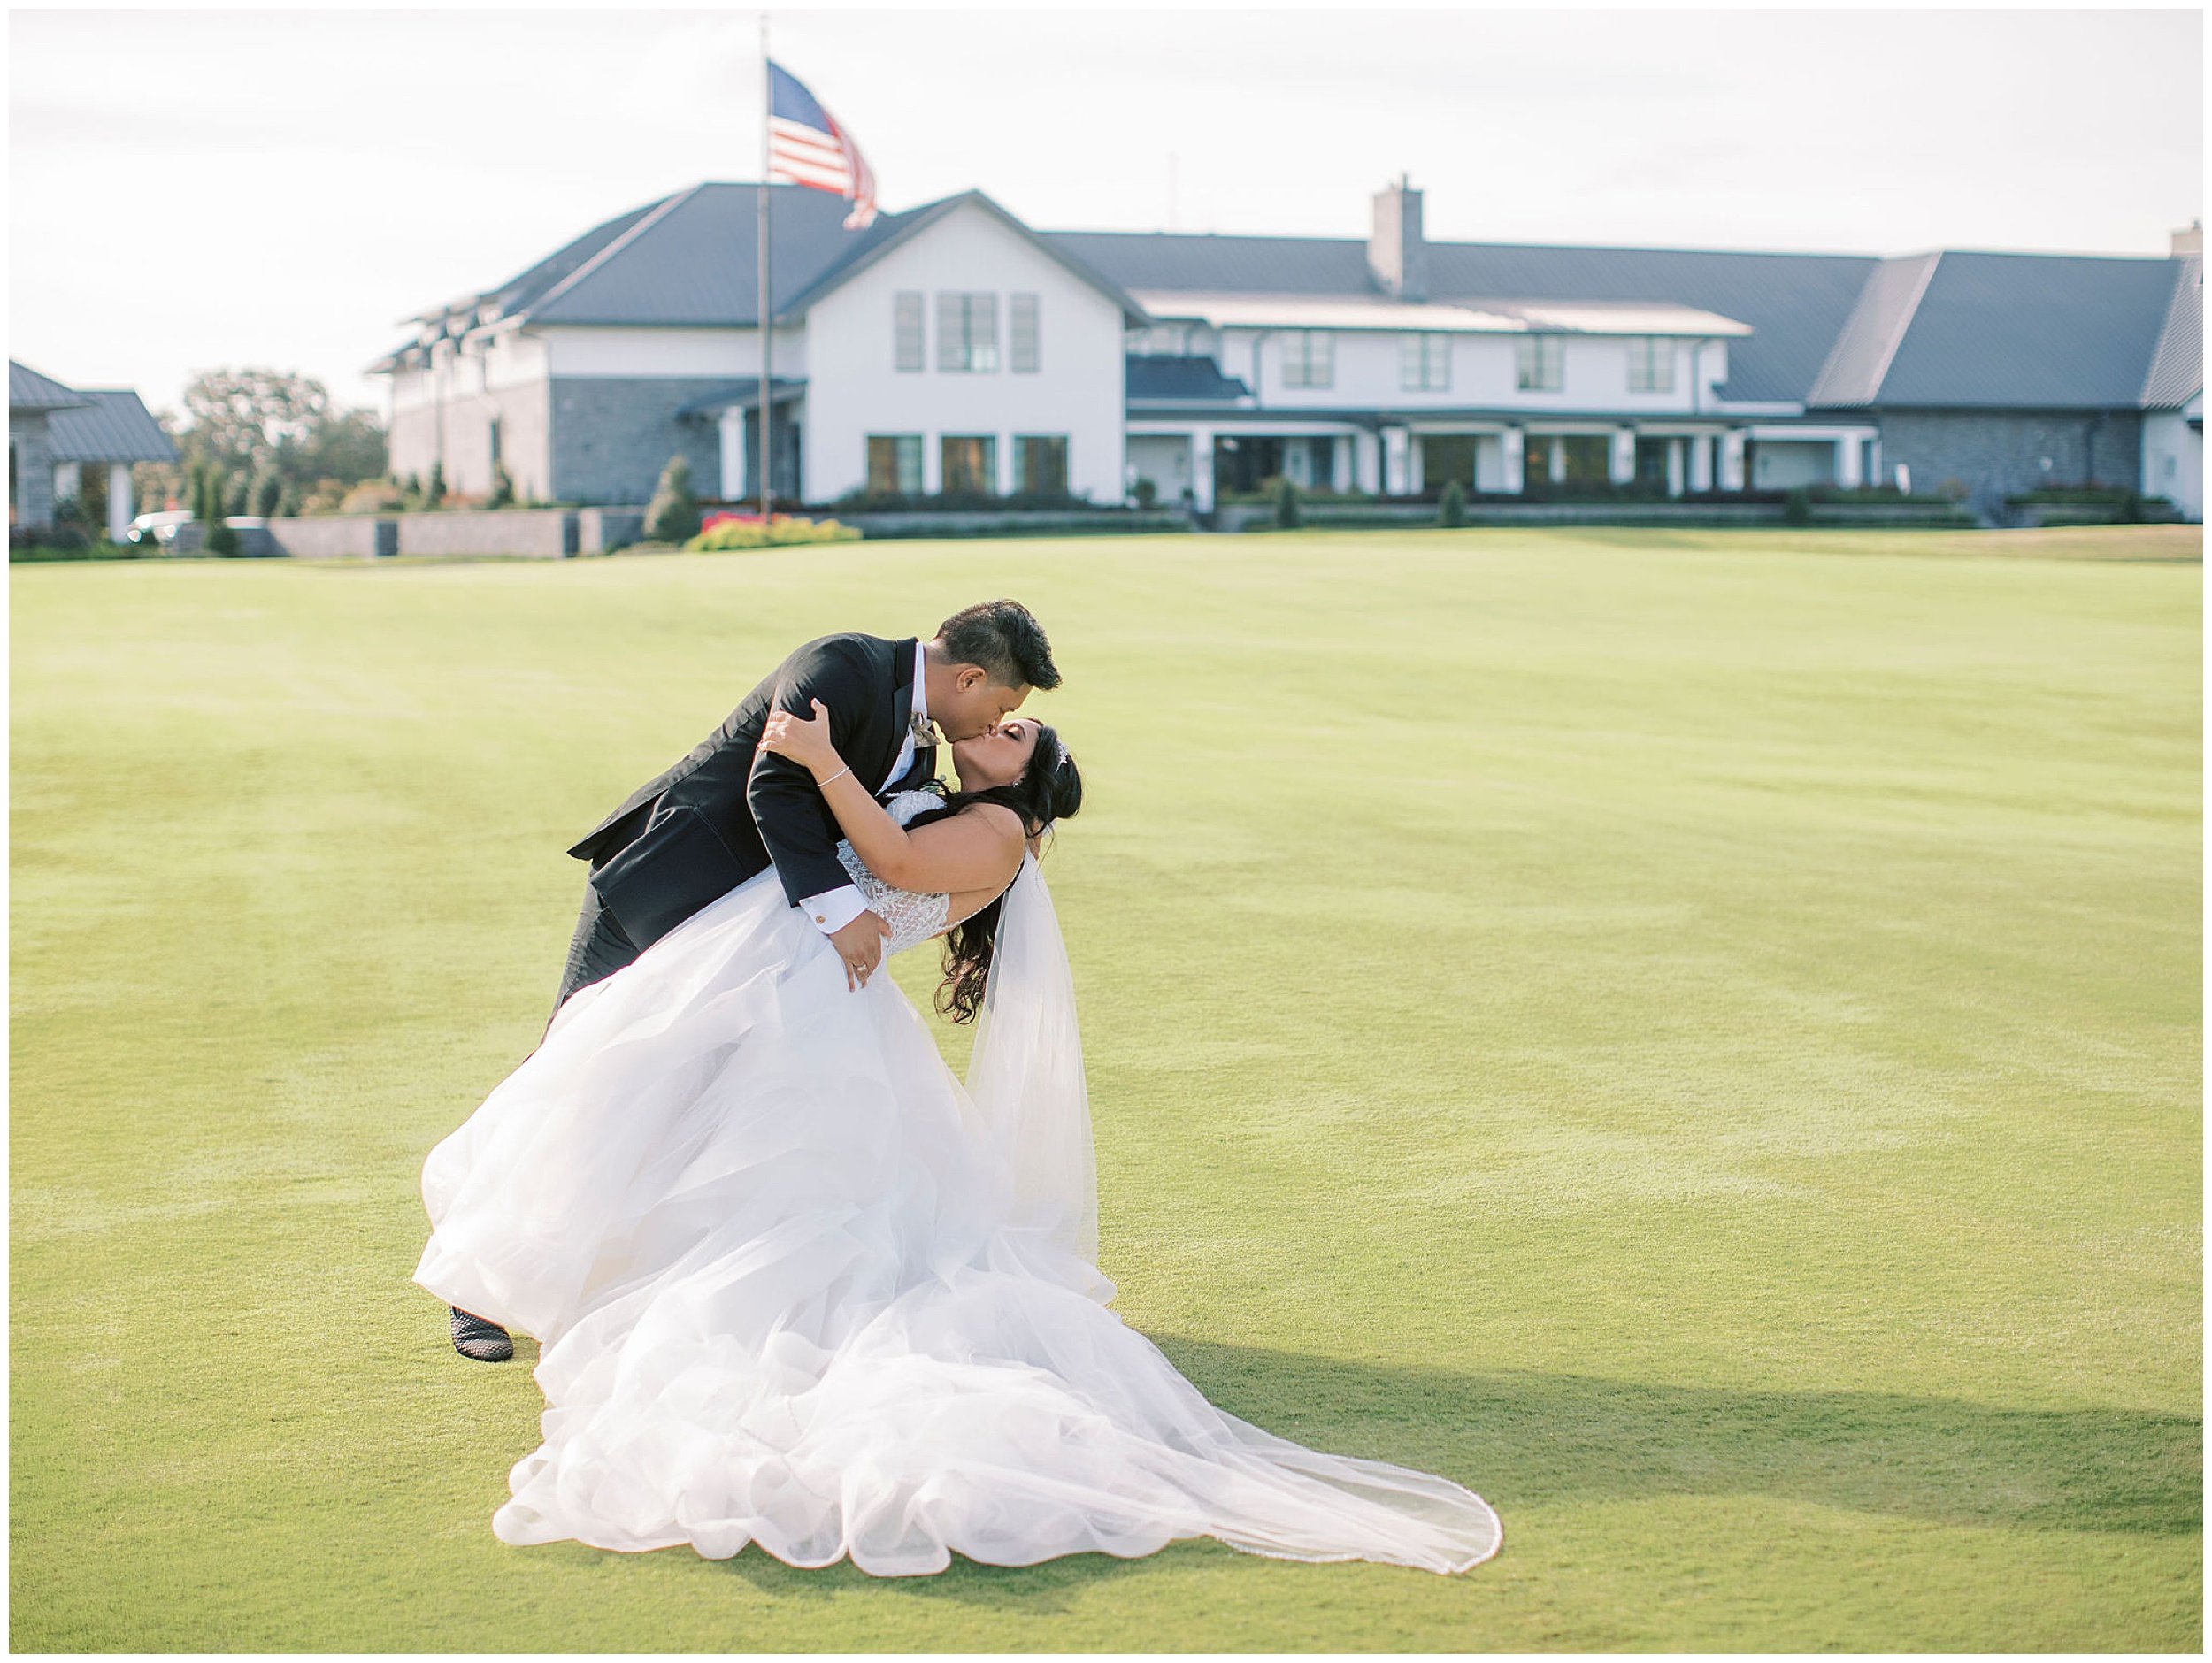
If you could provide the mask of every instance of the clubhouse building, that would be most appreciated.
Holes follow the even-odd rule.
[[[2202,518],[2201,229],[2177,234],[2166,258],[1940,251],[1901,258],[1429,241],[1419,193],[1402,179],[1373,196],[1371,235],[1359,239],[1036,231],[975,190],[842,230],[845,203],[812,189],[772,186],[772,473],[777,495],[824,505],[854,494],[1187,502],[1199,510],[1279,475],[1310,489],[1429,496],[1455,479],[1471,494],[1542,498],[1627,493],[1708,500],[1812,485],[1946,492],[1996,517],[2008,494],[2082,484],[2140,491]],[[484,494],[503,466],[525,499],[641,503],[672,454],[687,456],[700,494],[733,500],[754,493],[763,358],[756,282],[757,187],[710,180],[599,224],[509,280],[414,315],[411,337],[370,367],[389,379],[392,471],[403,477],[441,467],[448,490]]]

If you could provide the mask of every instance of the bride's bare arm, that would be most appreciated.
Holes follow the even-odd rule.
[[[816,719],[802,722],[783,712],[772,713],[760,747],[780,754],[807,767],[857,856],[877,877],[895,887],[924,893],[1002,889],[1018,869],[1025,840],[1020,816],[1000,804],[976,804],[964,812],[910,832],[897,824],[843,763],[830,742],[826,708],[815,699]]]

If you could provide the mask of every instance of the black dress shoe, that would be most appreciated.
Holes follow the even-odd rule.
[[[514,1355],[511,1336],[501,1325],[451,1307],[451,1333],[454,1348],[465,1357],[489,1363],[509,1360]]]

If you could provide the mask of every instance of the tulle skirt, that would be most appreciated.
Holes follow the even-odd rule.
[[[874,1575],[933,1574],[952,1554],[1010,1567],[1092,1550],[1130,1558],[1200,1535],[1256,1554],[1309,1560],[1364,1559],[1451,1573],[1483,1562],[1501,1545],[1497,1514],[1461,1484],[1387,1463],[1308,1451],[1212,1406],[1146,1338],[1109,1309],[1113,1284],[1015,1205],[1010,1175],[917,1010],[886,974],[850,992],[834,949],[781,892],[772,869],[731,892],[613,976],[572,996],[539,1047],[426,1161],[422,1189],[434,1230],[415,1279],[442,1299],[540,1339],[543,1444],[514,1466],[493,1530],[516,1544],[568,1539],[623,1552],[688,1544],[705,1558],[730,1558],[751,1542],[796,1567],[846,1558]]]

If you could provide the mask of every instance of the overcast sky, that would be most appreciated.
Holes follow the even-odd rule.
[[[772,50],[856,135],[876,171],[887,211],[979,187],[1035,227],[1365,235],[1371,192],[1403,171],[1423,189],[1431,238],[1894,253],[1943,246],[2154,255],[2202,208],[2202,19],[2199,11],[796,11],[772,13]],[[319,376],[339,402],[383,403],[363,366],[403,338],[402,316],[503,280],[598,221],[703,179],[753,179],[758,167],[757,12],[559,10],[11,11],[10,355],[70,384],[136,387],[151,406],[173,405],[195,371],[253,363]]]

